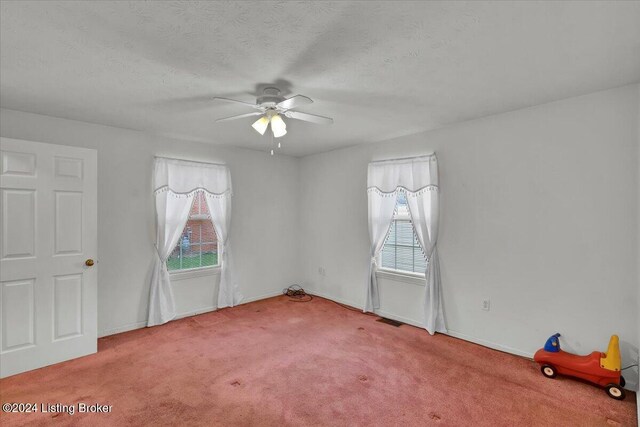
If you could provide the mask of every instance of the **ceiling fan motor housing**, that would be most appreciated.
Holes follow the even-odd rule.
[[[279,103],[285,100],[285,97],[280,95],[280,90],[274,87],[268,87],[263,90],[262,95],[258,97],[256,103],[261,106],[266,107],[275,107]]]

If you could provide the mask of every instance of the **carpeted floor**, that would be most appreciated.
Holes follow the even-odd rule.
[[[429,425],[470,426],[636,426],[635,394],[630,393],[625,401],[616,401],[594,386],[565,378],[545,379],[534,362],[442,335],[429,336],[424,330],[405,325],[398,328],[375,321],[376,317],[348,310],[319,297],[308,303],[291,302],[284,296],[176,321],[160,327],[138,330],[100,339],[97,354],[0,380],[1,402],[87,403],[113,405],[110,414],[0,414],[0,425],[43,425],[55,421],[55,425],[196,425],[271,426],[294,425],[317,426]]]

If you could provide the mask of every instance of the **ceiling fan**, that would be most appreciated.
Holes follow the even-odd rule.
[[[280,89],[273,87],[265,87],[263,91],[262,95],[258,96],[255,104],[233,99],[218,97],[212,98],[215,100],[240,104],[256,109],[257,111],[252,112],[219,119],[215,122],[220,122],[234,120],[254,116],[262,116],[251,126],[263,136],[267,128],[271,124],[272,135],[276,138],[283,137],[286,133],[286,124],[283,119],[282,116],[292,119],[296,119],[318,124],[329,124],[333,123],[333,119],[327,117],[295,111],[291,109],[314,102],[311,99],[302,95],[296,95],[290,98],[286,98],[280,94]]]

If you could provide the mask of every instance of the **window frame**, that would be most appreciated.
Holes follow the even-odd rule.
[[[221,274],[221,265],[216,266],[199,267],[189,269],[177,270],[170,270],[169,273],[172,281],[176,280],[176,281],[194,278],[201,277],[212,276]]]
[[[217,261],[217,265],[168,270],[171,280],[182,280],[192,278],[209,276],[214,275],[220,275],[221,270],[222,248],[216,234]],[[187,224],[189,220],[203,221],[208,220],[212,222],[211,218],[205,214],[202,213],[202,198],[198,202],[198,213],[191,215],[191,207],[190,209]],[[209,242],[201,242],[196,245],[200,246],[200,255],[202,255],[202,245],[213,244]],[[196,202],[196,198],[200,195],[195,195],[192,205]],[[181,238],[184,233],[184,228],[181,235]],[[180,240],[177,245],[181,245]],[[185,223],[185,228],[188,226]],[[214,227],[214,234],[215,232],[215,225]]]
[[[380,267],[376,270],[376,277],[386,279],[405,282],[408,283],[422,286],[426,286],[426,278],[424,273],[418,273],[406,270],[402,270],[385,267],[382,267],[382,253],[384,249],[384,244],[377,257],[377,262]],[[415,234],[415,230],[413,223],[408,207],[404,206],[400,206],[396,211],[393,218],[392,223],[398,220],[401,221],[409,221],[414,229]]]

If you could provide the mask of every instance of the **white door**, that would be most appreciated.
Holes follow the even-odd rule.
[[[0,138],[0,333],[0,378],[96,352],[97,348],[97,265],[90,266],[97,255],[97,158],[96,150],[4,138]]]

